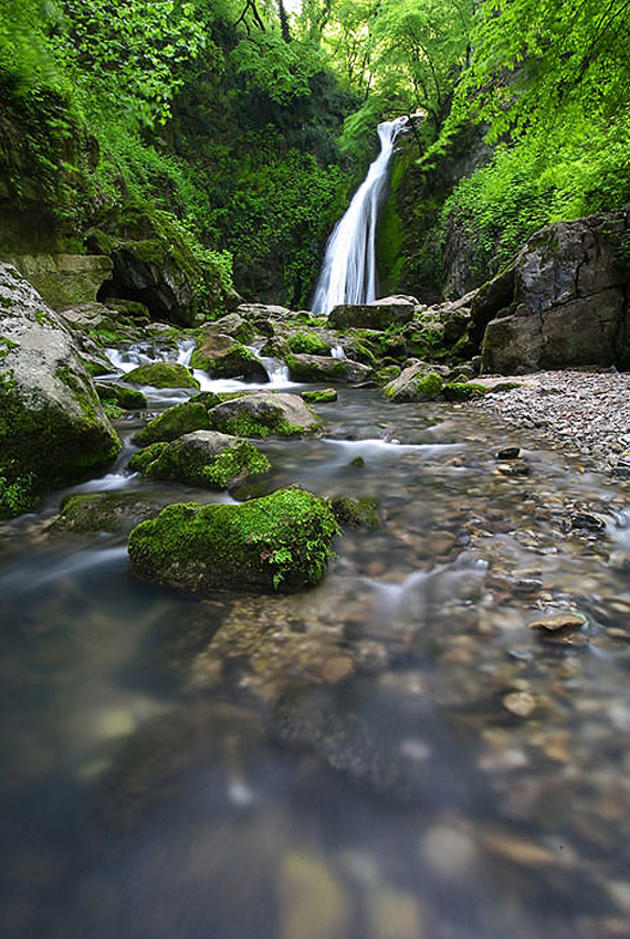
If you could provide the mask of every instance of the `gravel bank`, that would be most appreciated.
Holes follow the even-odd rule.
[[[590,372],[566,370],[540,372],[525,376],[516,376],[513,380],[520,383],[520,387],[506,392],[493,393],[473,403],[475,407],[497,414],[511,426],[521,429],[533,430],[556,447],[560,446],[593,461],[597,469],[608,472],[627,460],[630,475],[630,454],[623,456],[624,451],[630,451],[630,374],[622,374],[615,371]]]

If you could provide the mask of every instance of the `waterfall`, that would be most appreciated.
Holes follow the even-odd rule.
[[[336,226],[329,240],[313,303],[313,310],[316,315],[327,315],[336,305],[345,303],[354,304],[366,303],[376,298],[377,283],[376,264],[376,236],[379,212],[389,179],[389,171],[396,141],[408,122],[407,116],[391,121],[382,123],[377,127],[381,146],[380,154],[370,167],[366,178],[355,194],[346,213]]]

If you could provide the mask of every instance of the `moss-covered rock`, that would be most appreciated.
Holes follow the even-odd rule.
[[[364,381],[370,377],[372,370],[363,364],[346,359],[338,359],[330,357],[303,354],[295,355],[291,354],[285,359],[290,371],[291,378],[296,381],[312,382],[323,381],[339,383]]]
[[[380,500],[370,497],[361,497],[357,500],[347,497],[339,497],[332,498],[331,505],[334,515],[341,526],[363,528],[370,530],[377,528],[381,521],[379,514]]]
[[[206,338],[197,345],[191,357],[191,366],[205,371],[214,378],[234,378],[241,377],[253,381],[266,382],[268,377],[263,365],[258,358],[251,350],[240,344],[233,342],[230,337],[224,337],[220,335]],[[227,346],[223,341],[217,340],[228,340]]]
[[[317,333],[309,330],[296,332],[288,340],[288,345],[291,352],[297,354],[303,353],[309,355],[321,355],[326,356],[329,352],[330,346],[319,337]]]
[[[236,436],[244,437],[263,438],[273,435],[284,437],[293,437],[313,434],[321,429],[321,423],[318,417],[298,395],[262,391],[256,393],[237,397],[222,403],[209,412],[210,424],[213,429]]]
[[[219,318],[210,325],[205,327],[203,332],[204,336],[209,336],[215,334],[220,334],[228,336],[240,343],[249,344],[253,342],[256,334],[256,329],[254,324],[246,320],[237,313],[233,312]]]
[[[145,395],[137,389],[131,388],[119,383],[113,382],[96,382],[95,386],[98,395],[101,401],[113,404],[118,407],[127,410],[142,410],[147,408],[147,400]]]
[[[102,285],[111,275],[112,263],[109,258],[95,255],[45,254],[15,256],[10,260],[49,305],[56,310],[96,300],[97,294]]]
[[[66,484],[108,466],[120,450],[121,444],[103,410],[90,376],[83,365],[68,330],[27,281],[10,265],[0,263],[0,515],[13,515],[35,504],[38,495],[59,485]]]
[[[54,525],[54,529],[60,531],[74,531],[80,533],[104,531],[115,533],[128,532],[141,522],[157,515],[161,507],[144,494],[136,492],[120,493],[114,492],[77,493],[66,497],[62,502],[60,514]]]
[[[178,404],[164,411],[151,421],[135,435],[134,442],[144,446],[160,441],[170,441],[187,433],[210,428],[210,424],[207,407],[202,401],[191,401]]]
[[[440,375],[430,369],[426,364],[421,363],[409,367],[402,372],[400,376],[385,386],[383,392],[386,398],[395,403],[408,402],[420,402],[438,400],[442,397],[442,380]]]
[[[447,401],[460,402],[483,397],[488,393],[489,389],[481,384],[470,382],[450,382],[443,385],[442,392],[444,397]]]
[[[385,386],[400,376],[402,370],[400,366],[394,365],[388,365],[377,370],[374,375],[375,380],[379,386]]]
[[[267,496],[238,505],[219,505],[177,504],[166,507],[155,520],[142,523],[130,535],[128,546],[132,572],[143,579],[183,589],[198,591],[222,589],[267,593],[296,591],[318,583],[323,579],[331,553],[331,543],[338,530],[337,522],[328,502],[300,489],[284,489]]]
[[[319,403],[328,403],[336,401],[338,397],[337,391],[331,388],[319,390],[302,392],[301,397],[308,403],[316,404]]]
[[[379,330],[409,322],[413,317],[416,303],[415,298],[401,297],[394,296],[378,300],[365,304],[350,305],[345,303],[334,308],[329,315],[328,322],[334,329],[345,329],[351,327],[366,328]]]
[[[157,442],[133,455],[129,464],[130,468],[154,479],[173,480],[207,488],[223,490],[249,476],[266,472],[270,467],[269,460],[248,441],[216,432],[200,430],[180,437],[172,443]]]
[[[185,366],[177,363],[154,362],[149,364],[141,365],[126,374],[126,380],[131,383],[159,388],[194,388],[199,389],[199,383]]]

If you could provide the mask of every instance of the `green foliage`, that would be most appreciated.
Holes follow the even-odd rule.
[[[32,474],[23,474],[16,477],[10,472],[10,468],[0,467],[0,518],[11,518],[32,510],[37,500],[34,490],[34,478]]]

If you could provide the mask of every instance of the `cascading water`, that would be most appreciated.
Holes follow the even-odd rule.
[[[313,309],[316,315],[327,315],[336,305],[346,303],[365,303],[375,299],[377,287],[376,256],[376,235],[379,213],[389,178],[389,171],[397,139],[408,123],[408,117],[402,117],[392,121],[382,123],[377,127],[382,150],[376,160],[371,164],[366,178],[355,194],[346,213],[336,226],[328,242],[324,261],[314,298]]]

